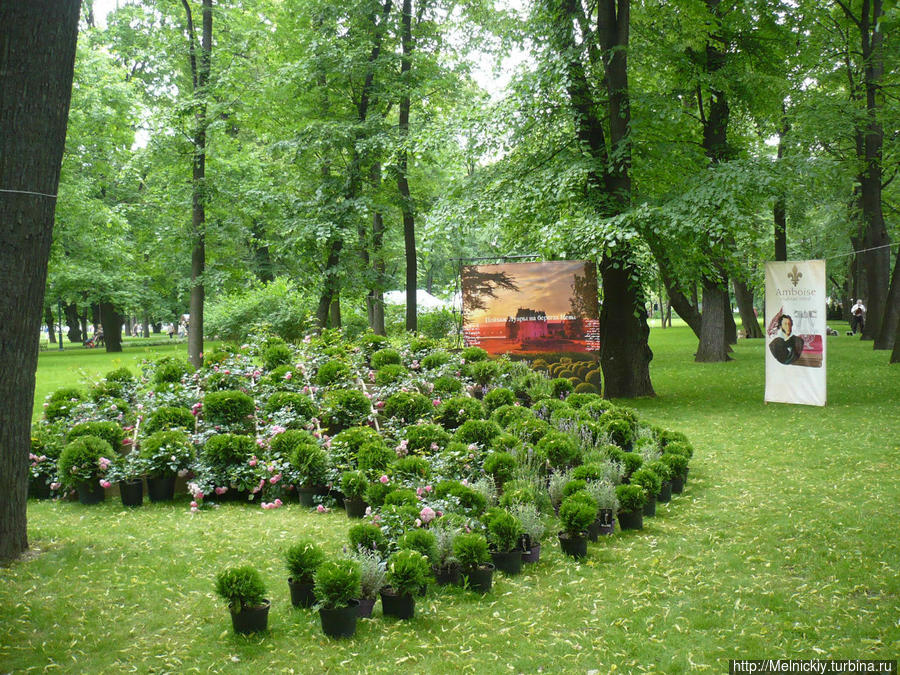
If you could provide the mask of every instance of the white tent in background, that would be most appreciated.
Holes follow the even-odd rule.
[[[416,293],[417,310],[445,309],[450,309],[450,303],[444,301],[432,295],[426,291],[419,289]],[[402,290],[395,290],[384,293],[384,303],[391,305],[406,305],[406,292]]]

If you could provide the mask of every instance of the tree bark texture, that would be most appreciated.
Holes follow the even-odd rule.
[[[385,227],[382,213],[377,204],[373,210],[372,221],[373,246],[372,251],[372,270],[374,278],[374,282],[368,296],[368,307],[370,318],[369,324],[374,333],[381,335],[386,335],[384,315],[384,290],[383,285],[385,277],[384,242]],[[373,191],[377,193],[382,183],[381,162],[375,161],[371,169],[371,179]]]
[[[48,331],[48,339],[50,344],[56,344],[56,334],[52,310],[50,306],[46,304],[44,311],[44,318]]]
[[[100,312],[104,338],[105,348],[107,352],[122,352],[122,335],[123,317],[112,303],[106,302],[102,302]]]
[[[703,317],[700,340],[697,353],[695,357],[695,362],[720,362],[729,360],[728,349],[725,332],[725,319],[724,314],[727,303],[727,294],[718,280],[707,277],[703,282]]]
[[[745,333],[746,338],[751,339],[763,338],[763,334],[758,320],[754,311],[753,298],[753,293],[745,282],[735,277],[733,281],[734,292]]]
[[[0,398],[0,560],[7,561],[18,558],[28,548],[26,506],[28,479],[27,469],[38,350],[37,336],[40,327],[57,194],[72,85],[80,4],[79,0],[29,0],[28,2],[0,2],[0,130],[0,188],[7,191],[0,194],[0,315],[5,319],[0,324]]]
[[[401,36],[402,50],[400,75],[401,79],[401,94],[399,112],[400,151],[399,155],[397,180],[403,224],[406,271],[406,331],[417,332],[417,263],[415,233],[415,219],[408,181],[408,151],[411,75],[411,58],[414,47],[411,30],[412,16],[411,0],[403,0],[401,15],[402,27]]]
[[[81,343],[86,336],[82,334],[77,306],[73,303],[63,305],[65,317],[65,321],[68,328],[67,335],[69,342],[74,343]]]
[[[886,301],[886,305],[883,322],[875,339],[874,348],[888,350],[894,348],[896,343],[896,336],[900,319],[900,247],[898,247],[890,287]]]

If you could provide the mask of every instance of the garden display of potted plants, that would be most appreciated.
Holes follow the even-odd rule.
[[[40,499],[48,499],[52,497],[55,490],[59,488],[58,473],[58,462],[60,451],[60,445],[52,440],[48,434],[39,429],[34,429],[31,435],[31,447],[29,455],[29,474],[28,497]]]
[[[658,475],[650,469],[643,467],[632,474],[630,483],[633,485],[637,485],[643,488],[646,494],[646,501],[643,508],[643,515],[650,517],[655,516],[656,508],[656,496],[661,489],[662,481]]]
[[[643,529],[643,508],[647,499],[647,494],[645,489],[639,485],[631,484],[624,484],[616,487],[616,495],[620,505],[620,509],[617,515],[621,530],[638,529]]]
[[[646,468],[651,470],[659,476],[661,480],[661,485],[655,499],[659,503],[667,503],[671,501],[672,491],[672,483],[671,481],[672,471],[669,465],[660,459],[647,463]]]
[[[400,537],[397,543],[398,548],[416,550],[424,556],[428,564],[428,571],[426,574],[426,580],[417,592],[418,595],[425,596],[427,589],[427,581],[430,576],[431,567],[433,563],[437,558],[437,541],[436,536],[431,530],[420,528],[410,530]]]
[[[229,603],[234,631],[240,634],[248,634],[266,630],[268,626],[268,616],[271,602],[265,598],[266,588],[260,573],[250,565],[226,569],[216,577],[216,592]]]
[[[143,505],[144,480],[149,468],[149,462],[137,451],[133,449],[125,455],[116,457],[111,464],[107,473],[107,480],[111,482],[117,482],[119,487],[121,502],[125,507],[137,507]]]
[[[313,606],[317,600],[314,592],[314,576],[317,569],[324,561],[325,557],[320,547],[310,539],[301,539],[289,547],[285,552],[284,557],[289,575],[288,582],[293,606],[308,608]]]
[[[400,619],[408,620],[414,617],[415,603],[415,595],[425,583],[430,569],[430,565],[428,559],[418,551],[410,549],[401,549],[392,555],[387,562],[386,586],[381,590],[382,609],[385,616],[393,616]]]
[[[607,480],[591,481],[586,485],[586,490],[594,500],[598,507],[598,515],[595,522],[597,534],[610,535],[614,534],[615,528],[615,516],[619,506],[615,486]]]
[[[369,484],[366,474],[363,471],[357,470],[355,471],[347,471],[342,474],[340,483],[341,489],[344,495],[344,504],[347,515],[351,518],[362,518],[368,506],[364,497]]]
[[[686,480],[689,459],[685,455],[666,452],[664,452],[660,461],[665,462],[669,467],[671,471],[671,489],[673,494],[679,494],[683,492]]]
[[[494,566],[491,562],[488,543],[484,535],[473,532],[458,535],[453,542],[453,548],[455,556],[459,562],[461,575],[460,579],[468,588],[483,593],[490,592],[492,585],[492,578]]]
[[[491,518],[488,525],[488,537],[490,542],[497,549],[490,552],[495,569],[500,570],[510,575],[520,574],[522,567],[522,551],[519,547],[520,539],[523,531],[521,522],[508,511],[500,511]]]
[[[291,462],[297,473],[299,484],[297,489],[301,504],[305,506],[311,506],[315,505],[314,497],[323,491],[323,486],[326,479],[328,467],[328,456],[322,447],[314,443],[300,443],[294,449],[291,455]]]
[[[58,473],[60,482],[64,487],[77,489],[80,503],[87,505],[99,503],[105,499],[105,488],[108,484],[104,477],[111,461],[107,458],[113,455],[113,450],[105,440],[94,436],[80,436],[63,448],[58,461]]]
[[[566,497],[560,505],[559,517],[563,529],[559,534],[560,545],[563,552],[572,557],[579,558],[587,556],[587,531],[591,524],[596,520],[598,511],[597,506],[588,493],[581,491]]]
[[[141,455],[148,463],[148,472],[147,476],[148,494],[151,502],[170,501],[174,498],[174,491],[176,478],[179,472],[187,470],[190,466],[193,456],[193,448],[186,433],[179,431],[160,431],[151,435],[142,442],[140,451]]]
[[[437,585],[459,584],[460,567],[458,559],[454,556],[453,543],[460,531],[454,528],[440,525],[432,529],[435,536],[435,558],[433,562],[433,571]]]
[[[318,604],[323,633],[333,638],[350,637],[355,634],[361,588],[361,574],[359,564],[352,560],[344,559],[323,562],[316,571],[314,578],[314,588]]]
[[[380,553],[376,550],[367,550],[360,549],[349,554],[350,559],[358,562],[361,576],[361,590],[359,599],[358,614],[360,618],[371,618],[373,609],[381,590],[386,585],[386,564]]]

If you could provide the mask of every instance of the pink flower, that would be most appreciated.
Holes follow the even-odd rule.
[[[379,481],[383,484],[387,484],[389,481],[389,479],[387,475],[382,475],[379,479]]]
[[[458,413],[460,416],[464,416],[465,415],[465,411],[464,409],[460,409],[459,408]]]
[[[436,406],[440,406],[442,402],[440,398],[434,398],[432,402],[433,406],[438,407]]]
[[[421,520],[417,518],[415,521],[415,525],[416,527],[420,527],[422,526],[422,522]]]
[[[194,499],[198,501],[204,500],[203,499],[205,495],[202,491],[196,491],[194,494]]]
[[[104,489],[112,487],[110,481],[103,479],[101,479],[99,483]]]
[[[61,483],[57,482],[54,482],[50,484],[51,489],[53,490],[57,490],[61,487]]]
[[[292,378],[292,374],[291,372],[287,372],[284,377],[285,380],[291,380]]]
[[[242,350],[246,350],[250,348],[250,345],[245,343],[246,344],[241,345],[240,349]]]
[[[265,502],[261,502],[261,508],[264,509],[268,510],[269,509],[271,505],[269,503]]]
[[[280,499],[276,498],[274,502],[272,503],[274,503],[276,507],[280,507],[284,504],[283,503]]]
[[[419,488],[416,488],[416,492],[417,496],[421,497],[423,494],[423,490],[421,487],[417,487]]]
[[[228,490],[228,488],[223,486],[219,486],[221,487],[215,487],[214,491],[217,495],[221,495],[226,493]]]
[[[198,503],[196,501],[193,501],[189,503],[192,508],[196,508],[198,507]]]
[[[371,506],[367,506],[365,511],[365,515],[368,516],[369,516],[373,513],[372,512]]]
[[[376,374],[374,370],[370,370],[368,374],[368,377],[370,381],[374,382],[376,378]]]
[[[258,379],[260,377],[261,373],[261,371],[257,369],[253,371],[252,375],[254,379]]]
[[[443,516],[443,512],[439,510],[435,512],[438,518],[439,517]]]
[[[426,485],[424,488],[424,489],[426,493],[430,493],[433,489],[431,485]]]
[[[321,504],[319,504],[316,509],[318,513],[326,513],[330,510],[329,509]]]
[[[433,451],[437,451],[440,449],[438,444],[436,442],[432,442],[430,448]]]
[[[468,486],[468,480],[464,478],[460,481],[462,485],[467,486]]]
[[[375,405],[376,408],[380,409],[384,408],[385,405],[384,401],[377,401]]]
[[[249,466],[253,467],[257,466],[258,461],[256,457],[254,455],[248,462]]]
[[[269,483],[273,485],[278,483],[281,479],[282,478],[281,474],[277,474],[269,478]]]
[[[99,463],[100,469],[104,471],[107,470],[111,462],[110,460],[104,457],[100,457],[99,459]]]
[[[195,507],[195,506],[190,508],[191,513],[196,513],[199,511],[199,507]]]
[[[230,375],[230,371],[229,369],[225,369],[223,372],[224,374],[229,375]]]
[[[302,388],[303,393],[309,393],[309,387],[305,385],[304,384],[303,390]]]

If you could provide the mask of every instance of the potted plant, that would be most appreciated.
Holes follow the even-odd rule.
[[[454,555],[453,543],[460,530],[444,525],[440,525],[431,529],[435,536],[435,558],[433,562],[433,572],[438,585],[458,584],[460,571],[459,561]]]
[[[299,482],[298,489],[301,504],[308,506],[314,506],[314,496],[322,491],[322,487],[325,483],[328,469],[328,456],[322,447],[314,443],[300,443],[293,450],[291,454],[291,463],[296,471]]]
[[[359,564],[353,560],[346,559],[334,561],[326,561],[319,566],[314,576],[315,584],[314,589],[318,601],[319,611],[323,632],[331,638],[350,637],[355,634],[358,615],[359,598],[361,594],[361,575]]]
[[[77,489],[79,502],[86,505],[99,503],[105,499],[104,485],[107,481],[103,477],[110,463],[107,457],[113,455],[111,446],[104,440],[97,436],[80,436],[65,446],[60,455],[58,462],[59,479],[63,486]]]
[[[417,551],[425,557],[430,569],[432,564],[437,558],[437,543],[436,536],[432,531],[422,528],[416,528],[410,530],[400,537],[398,541],[398,548],[403,549],[409,549]],[[427,579],[418,591],[418,595],[423,596],[426,594],[427,586]]]
[[[28,496],[39,499],[49,499],[60,485],[58,478],[58,463],[61,447],[48,433],[40,429],[33,429],[31,437],[31,449],[29,455],[29,475]]]
[[[616,487],[616,495],[620,504],[621,509],[617,514],[620,527],[622,530],[643,528],[643,508],[646,502],[647,494],[644,488],[638,485],[628,484],[624,484]]]
[[[216,577],[216,592],[229,603],[234,631],[241,634],[246,634],[267,630],[270,601],[265,598],[266,588],[260,573],[250,565],[226,569]]]
[[[293,606],[308,608],[313,606],[316,601],[314,590],[314,574],[324,560],[324,554],[318,545],[309,539],[302,539],[289,547],[286,551],[284,556],[289,575],[288,582]]]
[[[410,549],[401,549],[390,557],[387,564],[386,586],[381,590],[382,607],[384,615],[391,616],[406,620],[413,618],[415,607],[415,594],[425,583],[430,566],[427,558],[418,551]]]
[[[606,480],[588,482],[586,489],[598,506],[598,515],[595,522],[597,534],[612,535],[615,530],[615,514],[619,507],[614,484]]]
[[[643,467],[633,473],[630,481],[632,485],[637,485],[643,488],[646,494],[646,501],[643,508],[643,515],[650,517],[655,516],[656,496],[661,489],[662,481],[658,474],[648,468]]]
[[[186,433],[179,431],[159,431],[146,438],[141,445],[141,456],[148,461],[148,474],[147,478],[148,492],[151,502],[170,501],[174,498],[175,481],[179,472],[188,470],[194,455],[192,446]]]
[[[361,575],[361,590],[359,599],[358,614],[360,618],[371,618],[373,608],[381,590],[386,584],[386,563],[377,550],[367,550],[359,549],[355,552],[350,553],[350,558],[358,563]]]
[[[657,503],[667,503],[671,500],[672,492],[672,471],[669,465],[660,459],[648,463],[647,467],[659,476],[661,480],[661,486],[656,496]]]
[[[558,515],[561,503],[564,497],[563,492],[564,488],[572,479],[572,471],[567,469],[565,470],[556,470],[550,475],[548,483],[548,489],[550,500],[556,514]]]
[[[685,455],[664,451],[660,461],[665,462],[671,470],[672,494],[679,494],[683,492],[688,470],[688,465],[689,459]]]
[[[520,537],[523,532],[521,523],[517,518],[507,511],[500,511],[491,518],[488,527],[488,534],[489,540],[496,549],[491,554],[495,568],[511,575],[520,574],[522,566],[522,552],[519,546]]]
[[[107,480],[118,483],[122,505],[128,507],[135,507],[143,505],[144,478],[149,468],[149,462],[135,450],[131,450],[127,455],[116,457],[110,466],[107,476]]]
[[[473,532],[458,535],[453,542],[454,553],[459,562],[462,581],[471,589],[485,593],[491,590],[494,566],[490,561],[490,556],[488,543],[484,535]]]
[[[511,513],[520,521],[522,532],[522,553],[521,557],[523,563],[537,563],[540,559],[541,543],[546,534],[547,528],[545,521],[536,507],[532,504],[519,503],[511,506]]]
[[[342,474],[340,483],[341,489],[344,495],[344,504],[347,515],[351,518],[362,518],[365,514],[366,509],[368,505],[365,500],[365,494],[369,484],[366,474],[363,471],[358,470],[354,471],[347,471]]]
[[[559,518],[563,529],[559,534],[560,545],[563,552],[572,557],[578,558],[587,556],[587,531],[590,525],[595,521],[598,511],[597,506],[588,493],[581,491],[566,497],[562,502],[560,506]]]

